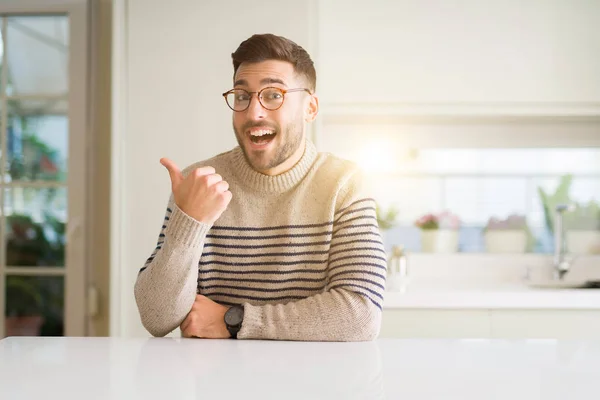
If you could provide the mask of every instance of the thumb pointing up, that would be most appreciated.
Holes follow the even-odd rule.
[[[171,181],[172,185],[172,191],[175,192],[177,187],[183,182],[184,178],[182,173],[178,166],[174,162],[167,158],[161,158],[160,163],[167,169],[170,176]]]

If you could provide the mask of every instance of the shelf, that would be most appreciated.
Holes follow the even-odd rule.
[[[585,122],[600,122],[600,103],[516,103],[398,103],[394,104],[384,103],[323,103],[320,107],[320,113],[325,122],[345,121],[349,118],[354,121],[372,121],[376,118],[379,123],[386,122],[402,122],[463,121],[491,120],[506,121],[521,121],[525,120],[540,121]]]

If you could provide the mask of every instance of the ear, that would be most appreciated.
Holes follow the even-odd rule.
[[[319,109],[319,102],[318,97],[316,94],[312,94],[310,97],[309,101],[306,106],[305,111],[305,120],[306,122],[310,122],[314,121],[317,116]]]

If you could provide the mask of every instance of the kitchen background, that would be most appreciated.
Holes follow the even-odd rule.
[[[37,334],[145,336],[131,292],[138,269],[153,249],[169,193],[169,178],[158,160],[165,155],[183,166],[235,147],[230,111],[219,94],[231,87],[231,52],[252,33],[271,32],[291,38],[308,50],[316,63],[321,112],[310,133],[318,148],[355,161],[363,167],[371,191],[379,205],[380,223],[388,252],[396,246],[436,267],[439,278],[455,265],[477,268],[484,262],[521,265],[532,260],[545,260],[553,251],[553,209],[558,203],[576,203],[576,209],[564,215],[570,251],[593,260],[600,252],[600,10],[599,0],[458,0],[286,1],[100,0],[0,0],[2,72],[2,148],[9,156],[2,168],[2,235],[6,245],[0,254],[0,307],[5,309],[5,321],[44,305],[45,320]],[[459,322],[473,315],[461,313]]]

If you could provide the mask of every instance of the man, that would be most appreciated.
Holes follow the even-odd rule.
[[[223,94],[227,104],[233,111],[233,126],[239,147],[181,171],[174,162],[164,158],[160,161],[168,170],[172,185],[172,193],[156,249],[139,273],[135,286],[135,296],[143,325],[154,336],[164,336],[179,326],[184,337],[331,341],[362,341],[374,339],[379,334],[385,282],[386,260],[377,224],[374,201],[362,193],[359,170],[352,163],[317,151],[307,137],[307,124],[314,120],[318,112],[318,99],[315,93],[316,75],[312,60],[304,49],[286,38],[264,33],[245,40],[232,55],[234,70],[234,88]]]

